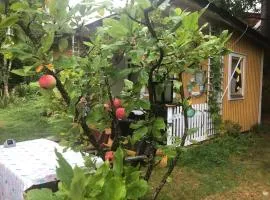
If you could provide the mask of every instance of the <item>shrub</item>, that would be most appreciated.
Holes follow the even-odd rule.
[[[237,136],[241,133],[241,131],[242,127],[239,124],[229,120],[227,120],[223,122],[220,134],[223,135],[227,135],[236,137]]]
[[[15,92],[13,93],[19,97],[24,97],[31,96],[35,95],[39,93],[39,88],[37,83],[31,82],[33,83],[25,84],[21,84],[17,85],[14,89]]]

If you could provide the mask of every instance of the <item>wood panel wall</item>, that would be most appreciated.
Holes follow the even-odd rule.
[[[259,47],[250,40],[244,37],[238,41],[240,35],[234,35],[228,44],[228,46],[234,53],[238,53],[246,55],[245,73],[244,78],[245,83],[244,94],[244,99],[240,100],[228,100],[228,90],[223,98],[222,111],[223,120],[230,120],[239,123],[242,127],[242,131],[248,131],[254,125],[258,123],[259,115],[260,96],[261,80],[261,65],[263,53],[263,49]],[[228,62],[229,56],[224,56],[224,82],[223,89],[224,91],[228,83],[228,68],[229,64]]]
[[[228,100],[228,90],[225,95],[222,102],[222,116],[223,120],[229,120],[238,123],[242,126],[242,131],[248,131],[254,125],[258,123],[260,112],[259,112],[261,84],[261,65],[263,53],[263,49],[245,37],[243,37],[239,41],[240,35],[233,35],[228,43],[227,47],[234,53],[238,53],[242,54],[246,56],[245,72],[244,79],[245,83],[244,94],[244,99],[238,100]],[[228,82],[228,68],[229,64],[228,61],[229,57],[228,55],[224,57],[224,69],[223,90],[224,92]],[[192,104],[198,104],[207,102],[206,92],[202,96],[196,97],[192,97]],[[185,74],[183,80],[185,91],[186,96],[188,96],[187,88],[187,84],[191,77],[189,74]],[[202,66],[202,70],[207,70],[207,61]]]

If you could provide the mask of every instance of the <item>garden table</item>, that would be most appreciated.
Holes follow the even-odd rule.
[[[2,146],[0,146],[0,200],[23,200],[23,193],[28,189],[33,186],[55,181],[57,181],[56,174],[56,170],[57,162],[55,153],[55,149],[62,153],[64,148],[60,146],[55,142],[45,139],[36,139],[17,143],[15,147],[5,148]],[[84,166],[84,161],[81,154],[75,152],[71,150],[67,150],[67,151],[63,153],[64,158],[74,167],[75,165],[80,166]]]

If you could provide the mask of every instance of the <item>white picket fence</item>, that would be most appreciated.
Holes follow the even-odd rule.
[[[209,104],[206,103],[202,104],[198,104],[192,105],[193,109],[196,111],[194,116],[193,117],[188,119],[188,128],[198,128],[198,130],[193,134],[188,136],[186,140],[185,145],[189,145],[195,142],[195,141],[199,142],[205,140],[210,137],[214,135],[214,128],[212,122],[211,116],[208,110],[208,105]],[[177,138],[181,138],[183,136],[185,127],[184,122],[184,118],[181,106],[176,106],[174,107],[168,107],[167,114],[167,121],[168,125],[167,134],[167,144],[170,145],[174,143],[177,139]]]

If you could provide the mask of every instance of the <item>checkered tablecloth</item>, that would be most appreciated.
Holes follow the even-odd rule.
[[[56,168],[57,164],[55,152],[55,149],[62,153],[64,148],[60,146],[56,143],[52,141],[44,139],[36,139],[38,140],[33,140],[21,142],[17,143],[16,147],[6,148],[0,145],[0,200],[23,200],[23,195],[24,191],[28,189],[32,186],[54,181],[56,180]],[[73,166],[84,166],[84,161],[82,155],[71,150],[66,151],[62,154],[68,162]]]

